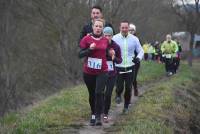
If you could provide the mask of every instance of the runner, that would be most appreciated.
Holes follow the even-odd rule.
[[[102,8],[101,7],[96,5],[97,6],[93,6],[91,9],[91,18],[90,22],[83,27],[81,32],[79,41],[85,36],[91,33],[92,33],[93,30],[92,25],[95,19],[102,19],[103,17]],[[112,28],[113,28],[111,24],[107,22],[105,22],[105,27],[108,26]]]
[[[106,82],[107,82],[108,74],[107,75],[108,69],[106,55],[106,50],[108,46],[108,39],[104,38],[102,34],[104,22],[102,19],[96,19],[95,21],[94,19],[93,29],[93,33],[84,37],[80,42],[80,46],[81,50],[79,53],[79,58],[85,57],[83,69],[83,77],[89,93],[89,101],[91,109],[91,114],[90,125],[94,126],[95,125],[99,126],[102,125],[101,118],[102,109],[103,103],[103,99]]]
[[[166,42],[165,40],[161,46],[161,49],[162,53],[165,57],[165,63],[166,75],[169,76],[173,75],[175,72],[175,67],[176,69],[174,62],[174,58],[176,57],[176,53],[178,49],[178,47],[176,43],[176,42],[171,39],[171,35],[169,34],[167,34],[166,37]]]
[[[143,47],[144,53],[144,60],[147,61],[149,59],[148,54],[148,50],[150,45],[149,44],[146,40],[145,42],[142,47]]]
[[[112,39],[113,33],[113,29],[110,27],[105,27],[103,31],[104,36],[109,40],[108,51],[107,63],[108,65],[108,76],[109,74],[108,80],[106,85],[106,89],[104,99],[104,116],[103,118],[105,123],[107,123],[109,120],[108,115],[111,103],[111,99],[112,93],[115,83],[116,79],[116,75],[117,73],[115,67],[115,63],[120,64],[122,61],[120,48]]]
[[[137,64],[137,62],[135,62],[135,68],[133,69],[136,69],[132,71],[134,71],[133,81],[134,95],[134,96],[138,96],[138,92],[137,81],[137,76],[140,66],[140,60]],[[129,24],[129,33],[135,35],[136,37],[136,26],[133,24]],[[135,51],[134,52],[136,58],[138,54],[136,51]]]
[[[161,56],[162,54],[160,48],[160,44],[157,40],[155,43],[155,59],[159,64],[161,61]]]
[[[132,91],[132,85],[134,72],[132,71],[134,68],[134,63],[138,63],[142,58],[144,54],[144,52],[142,48],[138,38],[135,36],[131,34],[129,34],[129,22],[127,21],[122,21],[120,24],[120,33],[119,33],[114,36],[113,35],[113,40],[120,46],[122,57],[122,63],[120,64],[116,64],[116,68],[118,71],[116,87],[116,102],[119,103],[121,102],[121,95],[123,91],[124,87],[124,83],[125,85],[124,102],[124,106],[123,113],[128,113],[128,108],[130,103]],[[138,54],[136,58],[134,58],[135,56],[134,53],[135,49]],[[134,61],[133,63],[133,57],[134,59]]]
[[[178,49],[175,60],[175,73],[176,73],[179,67],[180,63],[181,55],[182,49],[181,45],[179,41],[176,41],[178,46]]]

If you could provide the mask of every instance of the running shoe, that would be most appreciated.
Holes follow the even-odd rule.
[[[104,123],[108,123],[109,122],[108,117],[108,115],[104,115],[103,119]]]
[[[117,104],[120,104],[121,102],[122,101],[120,96],[117,96],[115,100]]]
[[[124,113],[122,114],[128,114],[128,108],[124,108],[122,112]]]
[[[95,126],[96,118],[95,120],[95,115],[92,115],[90,121],[90,126]]]
[[[98,126],[102,126],[102,123],[100,118],[97,118],[96,121],[95,125]]]

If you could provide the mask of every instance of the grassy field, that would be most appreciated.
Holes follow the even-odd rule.
[[[28,107],[18,112],[10,113],[0,119],[0,133],[6,134],[13,133],[22,134],[26,133],[30,134],[41,133],[59,133],[58,131],[68,127],[77,121],[83,120],[87,120],[90,112],[89,108],[88,99],[88,94],[85,85],[81,85],[70,89],[64,89],[60,92],[54,95],[49,97],[43,101],[39,102],[33,106]],[[139,102],[136,107],[127,117],[122,117],[128,121],[123,120],[116,124],[122,124],[120,129],[120,133],[139,132],[162,132],[171,133],[172,131],[171,127],[166,126],[166,119],[165,117],[167,113],[167,109],[172,107],[173,99],[173,95],[172,97],[173,90],[171,89],[175,83],[180,82],[191,82],[188,76],[191,73],[185,65],[179,75],[175,76],[170,80],[164,83],[161,83],[156,86],[156,89],[153,89],[144,95]],[[158,80],[164,75],[164,67],[162,64],[158,64],[151,62],[143,62],[140,70],[138,79],[140,84],[147,82]]]
[[[200,97],[200,92],[199,88],[200,82],[200,63],[195,63],[192,69],[185,65],[181,65],[181,68],[178,74],[174,75],[173,77],[167,78],[164,81],[156,82],[154,86],[148,91],[143,95],[136,105],[127,116],[120,117],[121,119],[116,123],[115,127],[117,127],[118,132],[116,133],[123,134],[171,134],[175,132],[180,133],[192,133],[190,132],[198,133],[200,129],[200,122],[199,118],[200,104],[199,105]]]
[[[165,75],[164,64],[158,64],[154,62],[150,61],[144,61],[146,62],[142,62],[139,72],[138,77],[139,84],[148,83],[146,82],[157,80],[164,76]]]
[[[26,133],[31,134],[35,134],[39,132],[37,131],[47,131],[54,130],[55,128],[59,130],[68,126],[74,121],[78,120],[81,118],[88,116],[89,112],[89,107],[87,99],[88,97],[87,93],[85,89],[85,86],[79,86],[72,89],[63,90],[63,91],[53,96],[52,96],[30,108],[30,107],[21,111],[17,113],[10,113],[0,120],[1,127],[0,128],[0,133],[13,133],[22,134]]]

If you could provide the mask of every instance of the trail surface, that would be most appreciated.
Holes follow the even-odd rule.
[[[119,117],[119,116],[123,116],[122,114],[123,106],[123,102],[119,104],[118,104],[112,109],[110,110],[109,117],[109,123],[103,123],[103,125],[101,126],[90,126],[89,124],[89,120],[85,120],[79,121],[79,123],[73,125],[69,128],[64,129],[63,128],[62,133],[79,134],[101,134],[113,133],[118,130],[115,130],[115,128],[112,128],[114,124]],[[149,82],[146,83],[141,86],[140,85],[139,92],[139,96],[137,97],[134,96],[134,94],[132,94],[131,104],[130,108],[132,109],[136,103],[145,92],[152,88],[157,84],[155,83],[161,83],[159,82],[164,81],[171,78],[166,77],[163,77],[158,80],[153,81]]]

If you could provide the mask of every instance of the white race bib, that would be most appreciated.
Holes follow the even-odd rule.
[[[88,57],[88,61],[87,65],[89,68],[96,69],[101,69],[102,67],[102,59],[94,58]]]
[[[171,58],[173,56],[170,54],[166,54],[166,58]]]
[[[107,61],[108,69],[108,71],[113,71],[114,69],[113,61]]]

